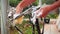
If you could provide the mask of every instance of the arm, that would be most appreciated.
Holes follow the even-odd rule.
[[[40,17],[45,17],[48,13],[57,8],[60,7],[60,1],[56,1],[56,2],[50,5],[44,6],[46,7],[41,8],[38,10],[37,10],[39,18]]]
[[[30,5],[37,0],[23,0],[17,5],[16,9],[16,13],[21,13],[23,9]]]
[[[23,0],[17,5],[16,9],[16,13],[12,16],[14,17],[12,18],[16,20],[13,21],[14,26],[16,24],[21,24],[23,20],[23,18],[24,16],[17,18],[19,19],[15,19],[17,16],[19,16],[23,9],[30,5],[37,0]]]

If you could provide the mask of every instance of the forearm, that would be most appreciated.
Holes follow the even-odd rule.
[[[46,11],[49,12],[59,7],[60,7],[60,1],[57,1],[52,4],[46,7],[45,8]]]
[[[18,13],[22,12],[23,9],[30,5],[37,0],[23,0],[17,5],[16,9],[16,13]]]
[[[60,7],[60,1],[56,1],[56,2],[50,5],[48,5],[44,7],[39,9],[38,12],[41,13],[43,14],[40,14],[39,18],[40,17],[46,17],[47,14],[53,10],[59,7]]]
[[[52,10],[56,8],[60,7],[60,0],[58,1],[57,1],[50,6],[52,6],[51,9]]]

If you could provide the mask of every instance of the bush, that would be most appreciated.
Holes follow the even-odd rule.
[[[10,0],[9,2],[10,6],[15,7],[16,7],[19,2],[23,0]],[[36,6],[37,4],[38,6],[38,0],[35,0],[37,1],[32,4]]]
[[[10,6],[14,7],[18,6],[16,5],[22,0],[10,0],[9,2]]]
[[[55,0],[42,0],[43,5],[44,3],[49,4],[53,4],[51,3],[55,2]]]
[[[58,14],[50,14],[46,17],[53,18],[54,19],[58,17]]]
[[[39,0],[37,0],[32,4],[35,6],[37,6],[39,2],[37,1]]]

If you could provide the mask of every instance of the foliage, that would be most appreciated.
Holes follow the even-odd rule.
[[[58,16],[58,14],[50,14],[46,17],[53,18],[57,18]]]
[[[19,25],[17,24],[18,27],[23,31],[24,34],[32,34],[32,24],[29,21],[25,21],[25,19],[22,24],[19,24]],[[40,27],[42,28],[42,24],[40,24]],[[36,34],[37,34],[37,31],[35,30]],[[35,29],[37,29],[35,28]]]
[[[51,4],[56,0],[42,0],[42,3]]]
[[[10,6],[14,7],[18,6],[16,5],[22,0],[10,0],[9,2]],[[38,0],[35,0],[37,1],[32,4],[36,6],[37,4],[38,6]]]
[[[37,6],[39,2],[37,1],[39,0],[37,0],[32,4],[35,6]]]
[[[18,6],[16,5],[22,0],[10,0],[9,2],[10,6],[14,7]]]
[[[11,6],[12,6],[16,7],[17,5],[21,0],[10,0],[9,2]],[[51,4],[56,0],[42,0],[42,3]],[[33,5],[37,6],[39,2],[39,0],[35,0],[37,1],[32,4]]]

